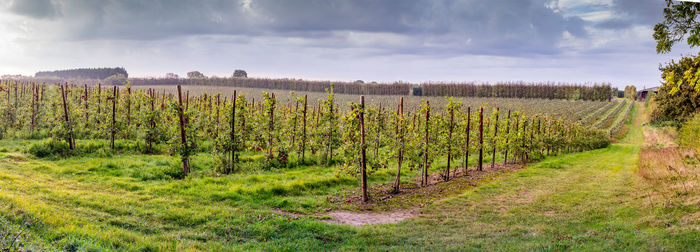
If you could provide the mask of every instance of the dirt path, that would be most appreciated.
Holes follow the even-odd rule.
[[[329,213],[325,215],[335,218],[330,220],[321,220],[324,222],[332,224],[347,224],[355,226],[368,225],[391,223],[396,223],[413,217],[420,213],[418,210],[405,210],[401,211],[380,213],[374,213],[370,212],[366,213],[349,212],[345,211]]]

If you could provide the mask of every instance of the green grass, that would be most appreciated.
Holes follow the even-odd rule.
[[[674,214],[666,214],[643,204],[645,188],[635,174],[640,145],[644,141],[636,114],[627,137],[605,149],[550,157],[523,170],[506,174],[500,178],[463,192],[459,196],[425,207],[417,217],[399,223],[360,227],[329,225],[307,217],[298,218],[275,213],[275,209],[307,214],[324,212],[339,207],[328,202],[326,197],[357,186],[356,179],[335,175],[334,167],[304,166],[266,171],[253,169],[227,176],[217,176],[208,169],[212,157],[202,154],[193,157],[194,174],[182,180],[173,179],[166,174],[178,163],[174,156],[116,155],[112,157],[76,157],[60,160],[36,159],[21,152],[28,142],[0,141],[0,220],[16,227],[29,219],[37,223],[29,228],[29,239],[54,249],[101,250],[373,250],[678,250],[698,251],[699,230],[677,225],[678,219],[694,209],[676,209]],[[392,180],[393,172],[382,171],[369,176],[373,185]],[[406,170],[407,180],[417,175]]]

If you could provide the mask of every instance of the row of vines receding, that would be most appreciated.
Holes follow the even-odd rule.
[[[340,110],[334,98],[334,86],[329,87],[325,99],[311,101],[305,96],[290,95],[294,98],[285,104],[278,101],[272,93],[263,93],[264,99],[256,101],[238,93],[193,96],[179,87],[175,94],[133,88],[129,85],[122,87],[113,86],[65,85],[5,81],[0,83],[0,136],[8,138],[49,139],[46,144],[29,151],[38,156],[57,156],[86,155],[99,148],[93,141],[82,146],[78,140],[97,140],[105,142],[104,149],[116,153],[163,154],[181,156],[183,174],[190,173],[189,158],[199,153],[214,153],[216,170],[223,174],[236,172],[252,160],[241,157],[241,153],[264,153],[263,168],[280,168],[304,164],[317,164],[338,167],[337,173],[358,176],[383,169],[397,169],[394,191],[400,190],[401,167],[419,170],[425,186],[429,169],[437,159],[447,158],[448,163],[441,172],[445,181],[455,176],[454,167],[467,165],[470,156],[478,154],[478,169],[483,169],[484,156],[490,155],[492,167],[497,157],[505,163],[535,160],[554,153],[581,151],[606,147],[610,143],[608,132],[540,114],[526,115],[522,112],[492,108],[463,106],[462,101],[448,97],[444,106],[435,107],[425,100],[417,110],[404,110],[403,97],[395,108],[357,103],[350,104],[349,109]]]

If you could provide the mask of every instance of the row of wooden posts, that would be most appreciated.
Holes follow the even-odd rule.
[[[61,91],[62,101],[62,105],[64,113],[64,122],[66,125],[68,131],[67,136],[68,137],[67,141],[71,150],[75,150],[76,148],[75,139],[71,120],[67,104],[66,95],[66,85],[60,85]],[[116,125],[116,105],[117,99],[119,92],[117,86],[114,86],[113,89],[112,106],[111,121],[111,129],[110,133],[111,137],[110,146],[113,150],[115,147]],[[89,117],[88,111],[87,110],[89,105],[87,101],[88,97],[88,90],[86,85],[85,87],[85,98],[86,118],[86,122]],[[129,124],[130,122],[130,113],[131,111],[130,100],[127,100],[129,104],[127,106],[127,118]],[[100,109],[100,99],[98,99],[98,109]],[[127,87],[129,95],[131,94],[131,89]],[[98,88],[98,92],[101,91],[101,87]]]
[[[184,113],[186,109],[183,105],[183,98],[181,86],[177,86],[178,104],[178,112],[181,141],[184,155],[182,155],[183,171],[189,174],[190,170],[186,129],[187,119]],[[365,105],[364,96],[361,96],[360,128],[361,142],[360,172],[362,187],[362,201],[368,201],[367,188],[365,130],[364,115]],[[67,141],[71,150],[76,149],[74,136],[66,100],[66,85],[60,85],[62,98],[65,123],[67,127]],[[428,186],[428,158],[429,130],[426,126],[424,143],[425,147],[422,167],[421,186]],[[399,192],[400,184],[401,167],[403,159],[403,132],[404,128],[396,128],[401,147],[398,151],[398,163],[397,176],[393,186],[395,192]],[[483,108],[479,109],[479,151],[477,167],[479,171],[483,171]],[[118,87],[114,86],[113,91],[111,125],[111,141],[110,145],[113,150],[116,132],[116,98],[119,94]],[[305,157],[307,100],[305,95],[304,100],[301,155],[302,161]],[[237,92],[234,91],[232,102],[233,102],[230,138],[231,143],[235,143],[235,127]],[[35,104],[39,99],[39,95],[43,96],[44,88],[37,85],[32,87],[33,92],[32,107],[32,129],[34,124],[35,111]],[[448,161],[444,179],[449,181],[452,155],[451,150],[451,143],[448,143]],[[450,110],[450,126],[448,130],[449,138],[452,137],[454,121],[454,110]],[[235,148],[232,148],[229,158],[232,171],[236,157]],[[403,119],[403,96],[397,108],[397,114]],[[426,100],[427,106],[425,113],[426,125],[430,119],[430,104]],[[467,142],[469,142],[471,124],[471,120],[467,120]],[[86,85],[85,90],[85,98],[86,118],[88,117],[87,113],[88,105],[87,99],[88,95],[88,90]],[[271,133],[274,129],[274,117],[271,113],[269,127]],[[467,168],[469,153],[467,149],[464,158],[464,164]],[[495,164],[496,146],[492,153],[492,168]],[[496,115],[494,138],[497,133],[498,115]],[[505,149],[504,163],[508,161],[508,150]],[[471,119],[471,108],[467,107],[467,117]],[[131,107],[127,104],[127,114],[130,114]],[[149,91],[150,96],[154,99],[154,91]],[[271,156],[272,148],[268,148],[268,156]],[[272,145],[271,135],[267,144]],[[10,99],[10,94],[8,89],[8,104]],[[506,127],[506,135],[511,127]],[[154,109],[153,99],[150,108]],[[273,110],[274,114],[274,93],[273,95]],[[509,121],[511,115],[510,110],[508,114]],[[100,87],[97,92],[102,92]],[[127,121],[131,117],[127,115]],[[100,102],[98,98],[98,108]],[[185,99],[188,100],[189,94]],[[330,154],[332,159],[332,150]],[[129,88],[128,93],[131,93]]]
[[[361,109],[359,114],[360,124],[360,142],[361,146],[360,157],[361,196],[363,202],[367,202],[369,198],[367,190],[367,168],[364,115],[365,111],[365,97],[361,95],[360,100]],[[401,168],[403,159],[404,142],[403,127],[397,127],[395,130],[398,137],[400,145],[397,157],[397,176],[393,184],[393,189],[392,193],[398,193],[400,189]],[[425,127],[424,141],[423,164],[421,174],[421,186],[427,186],[429,174],[428,170],[429,166],[428,157],[429,149],[429,127]],[[483,108],[480,108],[479,115],[479,147],[478,164],[477,169],[483,172]],[[451,142],[448,141],[447,165],[444,179],[447,181],[450,179],[451,155]],[[450,109],[450,122],[448,130],[448,139],[452,138],[454,119],[454,110]],[[430,118],[430,102],[426,100],[425,120],[428,125]],[[401,96],[397,111],[397,115],[403,119],[403,104],[404,100]],[[465,173],[468,166],[468,159],[469,153],[467,148],[464,161]],[[466,130],[467,142],[469,142],[469,133],[471,120],[468,119]],[[495,157],[496,147],[494,146],[492,155],[492,169],[495,165]],[[498,116],[496,116],[496,120],[494,136],[497,134]],[[471,119],[471,109],[469,106],[467,112],[467,117]],[[504,164],[507,162],[507,152],[506,150]],[[510,119],[510,110],[507,117]]]

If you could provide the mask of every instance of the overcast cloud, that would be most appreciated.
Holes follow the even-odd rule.
[[[651,27],[662,20],[663,0],[468,0],[464,1],[450,0],[331,0],[216,0],[212,1],[70,0],[0,0],[0,74],[20,73],[30,75],[37,71],[82,67],[123,66],[134,76],[163,76],[167,71],[184,75],[187,71],[198,70],[208,75],[227,76],[235,69],[246,69],[253,77],[283,77],[313,79],[382,81],[510,81],[610,82],[619,87],[632,83],[640,87],[657,85],[659,80],[658,64],[695,51],[680,47],[667,55],[656,55]]]

